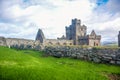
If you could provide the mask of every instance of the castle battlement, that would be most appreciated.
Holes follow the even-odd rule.
[[[81,25],[81,20],[76,18],[74,19],[72,19],[72,25],[77,25],[77,24]]]

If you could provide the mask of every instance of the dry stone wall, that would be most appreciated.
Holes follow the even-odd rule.
[[[102,63],[115,64],[120,65],[120,49],[105,48],[87,48],[73,47],[61,46],[53,47],[49,46],[51,47],[45,47],[44,52],[45,50],[46,55],[54,56],[59,58],[62,57],[69,57],[79,59],[91,61],[98,63]]]
[[[27,39],[23,39],[13,38],[8,38],[0,37],[0,46],[7,46],[12,48],[23,49],[29,49],[42,50],[44,48],[42,44],[41,45],[40,41],[36,41]]]

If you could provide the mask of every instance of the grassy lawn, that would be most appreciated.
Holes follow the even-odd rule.
[[[103,64],[97,64],[89,62],[74,59],[66,58],[60,58],[48,57],[44,57],[41,55],[45,53],[41,52],[28,50],[18,50],[11,49],[4,47],[0,47],[0,80],[109,80],[111,74],[116,74],[120,75],[120,66],[107,65]],[[120,80],[120,77],[117,77],[117,80]]]

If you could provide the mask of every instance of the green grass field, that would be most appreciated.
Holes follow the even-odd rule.
[[[41,56],[45,53],[36,51],[28,50],[18,50],[18,51],[14,49],[10,49],[5,47],[0,47],[0,80],[109,80],[110,77],[108,76],[111,74],[116,74],[120,75],[120,66],[116,66],[101,64],[97,64],[89,62],[74,59],[66,58],[59,58],[49,57],[45,57]]]

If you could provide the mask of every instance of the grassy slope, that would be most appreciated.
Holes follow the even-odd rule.
[[[106,72],[107,74],[112,73],[116,73],[120,74],[120,67],[118,66],[113,66],[101,64],[96,64],[83,61],[73,59],[65,58],[59,58],[48,57],[44,57],[40,56],[44,53],[41,52],[26,50],[17,51],[13,49],[11,49],[4,47],[0,47],[0,80],[108,80],[107,76],[106,78]]]

